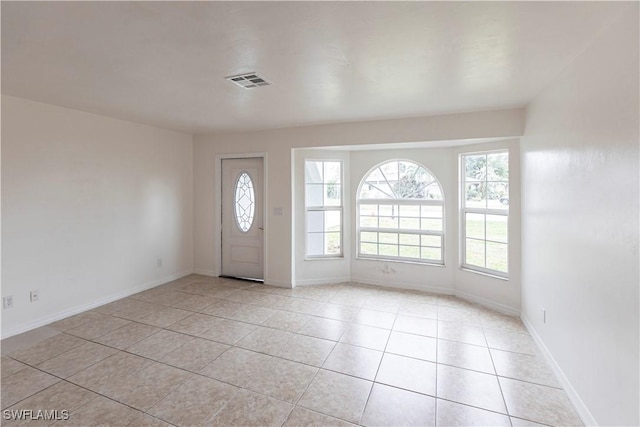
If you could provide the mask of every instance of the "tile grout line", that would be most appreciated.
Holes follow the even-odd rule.
[[[290,403],[257,391],[251,390],[239,385],[215,378],[209,377],[203,374],[178,367],[143,356],[128,352],[125,350],[120,350],[124,353],[146,359],[151,362],[161,364],[184,372],[193,375],[206,379],[215,381],[226,384],[240,390],[245,390],[249,392],[261,395],[268,398],[277,400],[283,402]],[[189,379],[183,381],[171,388],[167,394],[162,396],[159,400],[153,403],[148,410],[141,410],[130,405],[79,384],[60,378],[64,381],[109,399],[155,418],[159,418],[147,412],[149,410],[167,397],[173,392],[187,382]],[[214,361],[235,346],[231,346],[211,361],[210,363]],[[217,415],[229,402],[228,402],[215,414]],[[142,370],[151,365],[151,364],[139,369]],[[96,363],[96,364],[108,359],[106,358]],[[171,423],[163,419],[160,420]],[[109,356],[110,357],[116,356],[115,355]],[[233,397],[238,393],[236,392]]]
[[[510,425],[513,426],[513,421],[512,423],[510,412],[509,414],[509,409],[507,405],[505,395],[504,397],[504,392],[502,388],[502,384],[500,382],[494,360],[493,361],[493,356],[490,350],[488,350],[489,354],[495,374],[496,381],[497,381],[500,392],[505,409],[509,422]],[[488,341],[485,334],[484,330],[484,326],[482,326],[483,336],[484,334],[485,339],[487,342],[487,348],[489,348],[488,345]]]
[[[229,346],[229,348],[224,350],[223,352],[210,361],[207,365],[211,363],[220,357],[232,348],[236,348],[257,353],[272,357],[278,358],[284,360],[302,364],[306,366],[328,370],[334,372],[340,373],[351,377],[365,380],[370,381],[365,378],[359,377],[359,376],[331,370],[323,368],[322,365],[325,363],[331,352],[325,358],[320,366],[311,365],[307,363],[294,360],[288,359],[282,356],[275,354],[266,353],[253,349],[242,347],[237,344],[244,338],[240,339],[233,344],[226,343],[188,334],[183,334],[192,337],[192,340],[184,344],[168,353],[167,354],[179,349],[186,345],[190,342],[196,339],[201,339],[212,342],[220,344]],[[136,353],[131,352],[127,350],[129,348],[122,349],[105,344],[96,341],[80,338],[88,342],[94,343],[96,344],[105,346],[135,356],[141,357],[157,363],[159,363],[179,369],[183,370],[187,372],[202,375],[197,372],[192,371],[169,364],[161,360],[155,359]],[[453,367],[459,369],[475,372],[482,374],[491,375],[498,377],[502,377],[497,374],[493,374],[464,367],[439,362],[436,355],[436,361],[434,362],[428,360],[406,355],[390,352],[387,353],[396,355],[403,357],[410,358],[415,360],[436,363],[436,365],[443,365]],[[503,377],[509,379],[521,382],[553,388],[558,388],[543,384],[527,381],[522,380],[515,378],[507,377]],[[161,331],[166,330],[170,332],[174,332],[173,331],[161,328],[159,328],[160,330],[155,332],[152,334],[136,342],[137,343],[151,337],[151,336],[155,335]],[[391,334],[395,331],[391,328],[389,336],[385,345],[385,349],[383,351],[382,349],[383,357],[387,352],[386,350]],[[381,351],[379,350],[373,349],[355,344],[342,343],[342,344],[355,346],[361,348],[367,349],[375,351]],[[332,350],[336,348],[334,347],[341,342],[339,341],[328,340],[321,338],[317,338],[326,341],[330,341],[334,343],[334,346]],[[289,342],[295,338],[296,333],[291,332],[294,334],[281,348],[284,348]],[[84,368],[83,370],[88,368],[106,359],[106,358]],[[436,354],[437,356],[438,341],[439,339],[436,335]],[[77,348],[83,345],[83,344],[79,345],[68,351],[70,351]],[[410,334],[413,335],[430,338],[426,336],[415,334]],[[414,390],[413,392],[426,395],[428,396],[428,394],[421,393]],[[480,348],[485,348],[490,349],[488,347],[476,346]],[[495,372],[495,365],[492,359],[492,364],[494,367]],[[65,353],[61,353],[53,357],[59,356]],[[398,388],[402,389],[402,387],[392,386]],[[378,371],[381,364],[381,361],[378,367]],[[312,338],[316,338],[318,337],[308,336]],[[130,347],[136,344],[135,343],[129,346]],[[246,338],[251,332],[245,336]],[[436,373],[436,380],[437,378],[437,371]],[[394,326],[395,324],[395,318],[394,320]],[[467,406],[473,406],[472,404]],[[376,372],[376,378],[377,376],[377,371]],[[384,329],[383,327],[379,329]],[[283,332],[288,332],[287,330]],[[307,336],[306,334],[302,336]],[[42,372],[47,372],[46,370]],[[210,376],[206,378],[211,378]],[[412,391],[411,389],[407,391]],[[438,332],[435,334],[438,335]],[[230,383],[228,384],[235,385]],[[62,332],[63,334],[66,332]]]
[[[316,366],[317,370],[314,376],[308,384],[304,391],[298,398],[294,404],[294,408],[297,407],[299,402],[309,389],[311,385],[322,369],[322,367],[330,355],[337,345],[337,341],[335,341],[331,350],[329,351],[320,364],[320,366]],[[309,319],[305,324],[306,325],[313,319]],[[289,342],[293,340],[296,337],[292,337]],[[303,330],[304,326],[299,329],[299,330]],[[327,341],[332,341],[331,339]],[[302,362],[297,362],[300,363]]]
[[[363,418],[370,400],[375,384],[377,384],[376,380],[378,376],[380,368],[384,359],[384,357],[387,352],[386,350],[388,346],[389,340],[390,342],[392,332],[398,317],[399,313],[400,305],[395,314],[393,322],[392,327],[387,338],[384,349],[376,370],[376,373],[373,378],[372,384],[360,417],[358,424],[362,424]]]
[[[73,335],[63,331],[60,333],[70,336],[89,342],[108,347],[131,354],[137,356],[146,358],[155,362],[161,363],[165,364],[169,366],[174,366],[163,362],[160,360],[150,358],[133,352],[127,351],[128,348],[142,341],[155,335],[163,330],[170,332],[179,333],[191,337],[192,339],[190,342],[196,339],[202,339],[224,345],[229,345],[235,347],[241,348],[249,351],[253,351],[257,353],[263,354],[299,363],[306,364],[304,365],[315,367],[315,365],[310,365],[306,363],[288,359],[282,356],[270,354],[271,353],[266,353],[253,349],[241,347],[237,345],[239,341],[241,341],[244,337],[240,339],[233,344],[228,343],[214,340],[200,336],[182,332],[174,331],[175,330],[166,329],[169,325],[166,327],[152,326],[160,330],[156,331],[148,336],[141,339],[132,344],[124,349],[103,343],[95,340],[96,339],[109,334],[130,325],[124,325],[114,330],[109,332],[108,332],[98,337],[91,339],[84,338]],[[445,363],[444,365],[450,366],[458,368],[486,374],[486,372],[476,370],[458,366],[454,365],[450,365]],[[65,352],[56,355],[46,360],[54,358],[71,351],[83,345],[83,343]],[[548,386],[546,385],[533,382],[520,380],[516,378],[512,378],[515,380],[539,385]],[[429,361],[427,360],[418,358],[410,356],[399,354],[401,356],[410,358],[418,360],[422,360]],[[131,320],[132,323],[141,324],[139,325],[151,326],[146,324],[139,322],[135,320]],[[329,340],[312,336],[309,337],[316,338],[331,341],[335,343],[339,343],[340,341]],[[365,347],[357,344],[349,344],[362,348],[370,349],[369,347]],[[385,328],[377,328],[380,329],[387,330],[393,333],[393,329],[390,330]],[[413,316],[420,318],[429,319],[431,318],[426,318],[419,316]],[[281,331],[283,330],[275,328],[268,328],[276,330]],[[186,343],[181,346],[175,349],[176,350],[189,343]],[[424,336],[422,335],[408,333],[409,334],[419,336]],[[397,314],[394,320],[394,325],[397,318]],[[350,375],[356,378],[361,378],[354,375]],[[293,337],[286,343],[288,343],[295,337]],[[386,354],[386,344],[385,346],[385,350],[383,350]],[[308,336],[309,335],[299,334],[300,335]],[[477,346],[481,348],[486,348],[481,346]],[[248,336],[251,332],[244,336]],[[259,325],[252,325],[253,326],[261,326]],[[371,326],[369,325],[361,325],[364,326]],[[387,344],[390,338],[388,337]],[[436,361],[439,365],[441,363]],[[176,322],[173,323],[178,323],[180,320]],[[224,354],[228,349],[223,352]],[[222,355],[222,353],[217,357],[216,358]],[[346,333],[346,328],[345,331],[343,334]],[[297,334],[294,331],[293,334]],[[394,352],[389,354],[395,354]],[[509,376],[504,378],[510,378]],[[355,325],[360,325],[359,323]],[[289,332],[288,330],[284,332]],[[371,350],[376,350],[375,348]],[[186,370],[189,372],[194,372],[190,371]],[[552,388],[557,388],[556,386]],[[83,325],[79,325],[79,327]],[[90,365],[89,367],[94,365]],[[350,374],[346,374],[344,375],[348,375]],[[218,316],[211,316],[214,317]]]
[[[5,410],[22,402],[48,389],[49,389],[62,382],[66,383],[85,390],[97,396],[86,403],[83,406],[93,401],[99,397],[103,397],[107,399],[130,408],[135,411],[152,416],[145,411],[139,409],[113,398],[79,384],[70,381],[57,375],[45,371],[35,366],[24,363],[25,365],[51,376],[59,379],[59,381],[24,398],[2,409]],[[110,357],[110,356],[89,366],[85,370]],[[71,414],[79,410],[81,406],[68,413]],[[74,374],[70,376],[76,375]]]
[[[76,346],[71,347],[67,350],[63,351],[45,359],[44,359],[36,364],[40,364],[59,356],[63,355],[84,345],[86,343],[81,343]],[[35,345],[37,345],[51,338],[53,338],[59,335],[64,335],[75,338],[80,339],[84,341],[90,342],[90,341],[70,334],[66,334],[65,332],[60,331],[60,333],[41,341]],[[35,367],[36,366],[11,356],[7,354],[3,357],[8,357],[21,363],[34,368],[39,369]],[[9,376],[16,375],[12,374]],[[45,372],[47,371],[42,371]]]
[[[128,407],[138,412],[157,418],[146,411],[134,407],[128,404],[89,388],[85,386],[71,381],[67,378],[63,378],[59,376],[43,370],[36,366],[31,365],[27,363],[20,362],[32,368],[70,384],[86,390],[97,395]],[[171,365],[137,354],[126,351],[126,349],[121,349],[105,345],[105,346],[122,352],[128,354],[146,359],[154,363],[162,364],[185,372],[189,374],[197,375],[201,377],[218,381],[228,384],[239,389],[244,389],[246,388],[205,376],[201,374]],[[171,388],[168,393],[164,395],[150,406],[149,409],[153,407],[158,403],[163,400],[176,389],[183,385],[187,380],[185,380]],[[92,364],[69,376],[70,378],[78,373],[90,368],[103,361],[117,355],[117,352]],[[15,405],[61,382],[59,381],[50,386],[36,392],[7,407],[7,408]],[[232,347],[230,347],[214,359],[212,361],[218,358]],[[142,370],[151,365],[147,365],[138,370],[138,372]],[[95,343],[95,342],[87,339],[81,338],[85,341]],[[269,397],[263,393],[255,392],[256,393]],[[68,351],[70,351],[83,345],[82,344]],[[74,412],[78,410],[81,408],[76,408]],[[155,335],[158,331],[149,336]],[[61,332],[67,335],[72,336],[72,335]],[[252,392],[254,391],[245,389]]]
[[[170,304],[147,301],[140,299],[136,298],[132,296],[133,297],[127,297],[133,300],[157,306],[158,311],[162,311],[170,308],[187,312],[191,313],[191,314],[182,319],[165,326],[159,326],[147,324],[140,321],[143,318],[135,319],[125,318],[118,316],[118,311],[112,313],[106,314],[98,311],[94,311],[101,315],[114,317],[115,318],[122,318],[131,322],[118,328],[111,330],[106,333],[92,339],[82,338],[84,337],[79,337],[65,331],[61,331],[61,333],[80,339],[84,341],[93,343],[107,347],[112,348],[116,350],[124,353],[133,355],[147,359],[155,363],[157,363],[184,371],[191,374],[197,375],[204,378],[211,378],[199,373],[200,372],[195,372],[191,371],[171,365],[167,363],[144,356],[130,352],[125,349],[123,349],[106,344],[94,341],[99,338],[126,327],[132,324],[138,324],[158,328],[158,330],[149,335],[138,340],[130,344],[127,348],[132,346],[140,342],[157,334],[163,330],[171,332],[178,333],[191,337],[191,340],[188,342],[191,342],[196,339],[203,339],[207,341],[212,342],[219,343],[221,342],[214,340],[197,335],[193,335],[190,333],[184,333],[169,329],[168,328],[176,323],[180,322],[180,321],[196,314],[218,318],[237,322],[253,326],[257,328],[260,327],[266,328],[279,331],[282,331],[294,334],[282,345],[281,349],[285,347],[294,339],[296,335],[305,336],[309,336],[302,334],[298,332],[303,329],[306,324],[308,324],[311,319],[307,319],[303,326],[302,326],[295,332],[289,331],[291,330],[282,329],[275,327],[264,325],[267,320],[278,313],[278,312],[283,313],[289,313],[298,314],[315,318],[327,319],[339,321],[344,322],[346,325],[337,341],[333,340],[330,340],[333,344],[332,352],[337,345],[344,336],[349,329],[354,325],[358,325],[380,329],[388,331],[389,335],[388,335],[384,349],[382,353],[382,356],[377,369],[376,374],[372,382],[372,386],[370,390],[362,414],[361,412],[360,421],[364,415],[364,411],[367,406],[372,393],[373,387],[376,383],[375,380],[379,372],[384,356],[387,352],[388,345],[390,341],[391,335],[394,331],[395,324],[397,320],[398,315],[400,315],[400,309],[401,305],[396,309],[394,314],[395,316],[392,327],[391,329],[381,328],[377,326],[369,325],[363,325],[354,321],[355,317],[358,315],[352,316],[346,321],[329,317],[323,316],[318,310],[312,314],[308,312],[300,311],[293,311],[288,309],[280,308],[276,308],[266,307],[263,305],[261,305],[255,301],[249,302],[236,301],[229,299],[224,298],[220,298],[210,297],[216,299],[220,301],[229,301],[235,304],[242,305],[249,307],[256,307],[267,308],[275,311],[271,315],[266,318],[263,322],[258,324],[236,319],[232,318],[228,318],[209,314],[194,310],[181,308]],[[332,304],[340,306],[358,308],[358,314],[362,309],[373,310],[388,313],[388,311],[383,310],[379,310],[376,308],[365,307],[364,305],[360,306],[351,305],[347,304],[336,304],[330,301],[340,294],[340,288],[331,293],[332,295],[327,298],[319,300],[312,298],[306,298],[302,296],[296,296],[292,295],[284,296],[282,298],[299,298],[306,301],[312,301],[318,303],[320,307],[326,308],[328,304]],[[209,362],[206,366],[213,362],[224,354],[232,348],[237,348],[258,353],[261,354],[265,354],[273,358],[278,358],[284,360],[291,360],[281,356],[275,355],[268,353],[263,353],[263,352],[250,349],[245,349],[238,344],[240,341],[253,332],[252,330],[241,338],[234,342],[236,343],[229,345],[228,343],[220,343],[223,344],[230,346],[222,352]],[[298,404],[302,397],[308,390],[310,385],[315,379],[322,368],[323,363],[324,364],[331,353],[331,350],[328,355],[324,359],[321,366],[319,367],[296,361],[293,362],[300,363],[306,366],[311,366],[317,369],[317,370],[313,378],[309,383],[305,389],[305,391],[301,394],[293,405],[291,409],[286,417],[284,417],[284,423],[289,418],[292,412]],[[438,359],[438,354],[439,335],[439,331],[437,327],[440,320],[439,315],[436,321],[436,394],[436,404],[438,399],[437,394],[437,365],[439,364]],[[266,295],[270,295],[283,296],[278,293],[262,292],[256,289],[252,289],[238,288],[230,286],[225,286],[238,292],[235,293],[244,292],[248,292],[263,293]],[[487,347],[481,346],[477,346],[481,348],[485,348],[489,349],[490,354],[495,374],[496,380],[501,376],[498,376],[495,366],[495,362],[493,360],[493,356],[491,353],[491,347],[489,347],[486,337],[484,333],[485,328],[484,321],[481,325],[485,342],[487,342]],[[406,296],[400,297],[400,305],[404,301],[412,302],[416,302],[421,304],[425,304],[434,305],[430,302],[425,302],[417,300],[412,299]],[[181,386],[185,382],[181,382],[181,383],[170,389],[170,391],[151,406],[152,407],[156,405],[156,404],[164,399],[176,389]],[[181,288],[174,289],[168,288],[170,289],[164,289],[161,291],[172,292],[179,292],[190,295],[195,296],[208,296],[206,295],[192,294],[188,292],[181,292]],[[247,389],[243,387],[239,387],[231,383],[227,383],[235,387],[246,390],[250,392],[259,394],[280,401],[280,399],[269,396],[263,393],[257,392]],[[39,363],[44,363],[45,361],[67,353],[85,344],[81,344],[61,353],[44,360]],[[193,281],[179,285],[182,287],[186,287],[192,284],[199,283],[207,283],[205,282],[199,282],[198,279],[192,279]],[[102,396],[119,403],[117,400],[93,391],[82,386],[78,386],[80,387]],[[31,365],[25,363],[25,365],[46,373],[50,375],[49,373]],[[153,416],[149,414],[145,411],[141,411],[137,409],[123,403],[126,406],[130,407],[135,410],[146,414],[153,417]],[[51,376],[62,379],[61,380],[71,384],[76,384],[69,381],[59,377],[56,374]],[[102,361],[106,359],[105,358],[90,365],[82,369],[87,369]],[[501,392],[503,399],[504,404],[505,402],[505,408],[507,411],[508,416],[508,408],[506,408],[506,402],[501,388]],[[186,343],[171,351],[178,350],[186,345]],[[355,344],[349,344],[354,345],[361,348],[370,348]],[[524,354],[526,353],[512,352],[508,350],[503,350],[505,351],[518,354]],[[343,375],[347,375],[356,378],[363,379],[354,375],[342,374]],[[443,307],[447,307],[458,308],[454,306],[442,305]],[[202,308],[205,309],[214,305],[215,303]],[[516,331],[506,330],[506,332],[510,332],[517,333]],[[519,380],[517,379],[513,379],[515,380],[529,383],[528,381]],[[153,315],[155,313],[151,313],[143,317],[145,317]],[[451,322],[460,323],[456,321],[446,320],[446,321]],[[77,326],[78,327],[83,326],[86,322],[78,326]],[[464,370],[468,368],[457,367]],[[210,283],[211,285],[216,286],[217,284]],[[13,359],[10,355],[5,355],[10,358]],[[44,389],[39,391],[45,391],[48,387]],[[24,400],[23,398],[21,401],[15,403],[14,405]],[[380,295],[381,298],[384,298],[384,295]],[[417,317],[424,318],[422,316],[413,316]],[[422,360],[424,359],[414,358],[418,360]],[[482,372],[480,371],[470,370],[476,372]],[[213,379],[217,381],[221,381],[214,378],[211,379]],[[27,399],[33,395],[24,398]],[[24,363],[16,359],[13,360],[17,360],[21,363]],[[467,406],[474,407],[471,405],[465,405]],[[440,307],[439,303],[436,307]],[[225,285],[219,284],[223,287]],[[89,311],[94,312],[93,309]],[[224,380],[220,382],[225,383]],[[436,405],[436,412],[437,410],[437,403]],[[118,301],[124,300],[124,298],[120,300]],[[316,337],[310,336],[314,338],[318,338]],[[409,355],[404,357],[410,357]],[[499,385],[500,387],[500,383],[498,379]],[[536,383],[530,383],[532,384],[538,384]],[[447,398],[442,400],[448,400]],[[480,408],[486,410],[488,409],[482,408]],[[437,417],[437,411],[436,413],[436,419]],[[404,314],[407,315],[412,315],[410,314]],[[148,292],[147,290],[143,292]],[[376,294],[376,299],[378,296]],[[392,352],[388,354],[393,354]],[[449,366],[454,366],[453,364]],[[504,378],[509,378],[508,376]],[[459,401],[455,403],[460,403]],[[442,321],[445,321],[444,318]],[[256,330],[254,327],[254,331]],[[526,335],[527,334],[521,334]],[[451,340],[457,342],[457,341]],[[491,329],[493,328],[488,328]],[[470,344],[473,345],[475,344]],[[447,364],[442,364],[445,365]],[[286,402],[289,403],[291,402]]]
[[[439,396],[438,389],[438,365],[439,359],[438,355],[439,341],[439,337],[440,333],[439,328],[440,323],[439,314],[439,303],[438,308],[436,312],[437,319],[436,320],[436,362],[435,385],[435,391],[434,414],[434,426],[438,427],[438,394]],[[440,300],[438,298],[438,303]]]

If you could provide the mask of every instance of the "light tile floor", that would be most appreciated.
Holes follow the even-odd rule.
[[[55,425],[165,426],[170,425],[259,426],[346,425],[385,426],[481,425],[485,426],[582,425],[578,416],[520,320],[453,297],[355,284],[345,284],[284,289],[246,282],[192,275],[2,341],[2,410],[29,410],[69,411],[69,420],[59,420]],[[3,412],[3,425],[51,425],[54,421],[7,421]]]

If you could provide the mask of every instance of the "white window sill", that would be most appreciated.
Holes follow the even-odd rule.
[[[395,259],[372,257],[360,256],[356,256],[355,260],[372,261],[385,262],[407,264],[426,266],[437,267],[445,267],[445,263],[425,262],[421,262],[402,259]]]
[[[462,266],[461,265],[460,270],[472,273],[481,275],[492,278],[497,279],[504,281],[508,281],[510,280],[508,276],[502,276],[488,272],[483,271],[474,269],[466,266]]]

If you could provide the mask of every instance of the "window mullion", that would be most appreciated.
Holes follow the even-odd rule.
[[[427,199],[358,199],[358,206],[363,205],[405,205],[428,206],[444,206],[443,200]]]
[[[405,234],[418,235],[424,235],[443,236],[443,231],[425,230],[401,229],[376,228],[372,227],[360,227],[359,230],[363,232],[370,232],[393,233]]]
[[[487,265],[487,243],[486,245],[487,239],[487,216],[485,213],[484,218],[484,236],[483,240],[484,250],[484,265],[483,265],[486,269]]]
[[[344,207],[340,206],[310,206],[305,208],[308,211],[342,211]]]
[[[495,209],[481,208],[463,208],[464,212],[467,213],[485,214],[492,215],[508,216],[508,210]]]

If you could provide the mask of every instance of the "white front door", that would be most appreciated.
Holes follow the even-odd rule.
[[[263,158],[243,158],[241,159],[222,159],[222,263],[221,274],[226,276],[263,280]]]

